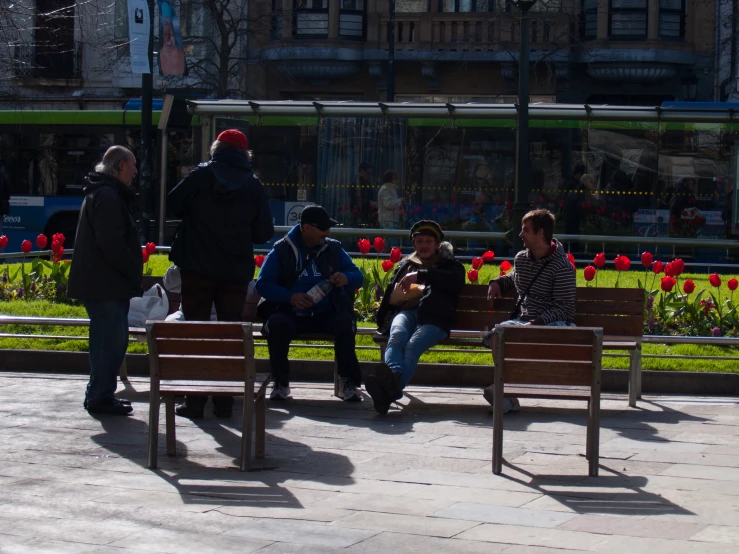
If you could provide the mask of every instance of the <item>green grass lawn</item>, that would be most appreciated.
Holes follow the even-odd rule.
[[[689,355],[731,357],[731,360],[694,360],[682,358],[643,358],[643,368],[648,370],[721,372],[739,372],[739,348],[699,345],[660,345],[644,344],[643,355]],[[87,315],[83,306],[45,301],[16,301],[0,303],[0,313],[8,315],[85,318]],[[87,351],[87,342],[83,340],[13,338],[0,336],[0,349],[27,349]],[[422,357],[421,362],[453,364],[489,364],[491,360],[488,352],[467,352],[460,349],[456,352],[429,352]],[[86,337],[88,333],[87,327],[8,325],[1,331],[6,334],[73,336]],[[326,348],[292,348],[290,354],[293,359],[329,360],[333,358],[333,350]],[[370,336],[357,336],[357,354],[360,360],[379,361],[379,350],[360,347],[375,347]],[[163,275],[170,264],[166,255],[155,255],[150,258],[149,265],[153,275]],[[620,287],[637,287],[639,278],[644,283],[645,272],[629,271],[620,276]],[[679,280],[690,278],[697,284],[696,293],[703,289],[713,289],[708,282],[708,274],[684,274]],[[619,273],[614,270],[599,271],[599,287],[614,286]],[[628,369],[628,357],[609,357],[604,358],[604,368]],[[480,272],[479,283],[487,283],[491,277],[498,274],[498,263],[493,266],[485,266]],[[725,273],[722,277],[721,293],[724,298],[732,293],[725,286],[726,281],[735,275]],[[140,342],[131,342],[129,352],[146,353],[146,345]],[[374,262],[375,258],[355,259],[360,267]],[[582,276],[582,268],[578,268],[578,287],[587,285]],[[266,348],[257,346],[257,357],[267,357]],[[647,275],[647,284],[651,284],[652,274]],[[660,287],[657,279],[655,288]]]

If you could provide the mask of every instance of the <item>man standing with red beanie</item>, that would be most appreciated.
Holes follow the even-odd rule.
[[[231,129],[221,132],[210,148],[211,161],[200,164],[169,193],[169,204],[174,215],[182,219],[171,248],[169,259],[180,268],[182,280],[181,291],[183,315],[187,321],[209,321],[213,303],[219,321],[240,321],[248,287],[253,278],[255,269],[253,245],[267,242],[272,237],[274,230],[268,197],[251,166],[246,136],[240,130]],[[190,397],[175,411],[178,415],[194,419],[203,418],[207,397]],[[218,417],[230,417],[232,413],[233,397],[214,397],[214,414]]]

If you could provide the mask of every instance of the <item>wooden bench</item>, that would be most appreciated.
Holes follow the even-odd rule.
[[[636,406],[636,400],[641,397],[641,357],[644,305],[644,290],[634,288],[610,288],[578,287],[576,294],[576,326],[601,327],[604,334],[603,349],[629,352],[629,381],[628,400],[629,406]],[[456,321],[450,337],[440,344],[444,345],[471,346],[481,346],[481,331],[492,328],[497,324],[509,319],[515,307],[516,300],[515,296],[506,296],[496,300],[494,307],[490,309],[487,299],[487,285],[464,285],[456,315]],[[373,340],[381,347],[381,359],[383,359],[388,336],[376,334]]]
[[[580,327],[557,327],[500,325],[495,328],[494,341],[494,361],[493,444],[492,457],[494,474],[500,474],[502,469],[503,425],[503,397],[516,397],[546,399],[581,400],[588,402],[586,454],[589,464],[589,476],[598,476],[601,373],[601,362],[603,342],[603,332],[602,328]]]
[[[265,454],[265,403],[266,389],[270,379],[269,374],[256,374],[252,325],[248,324],[223,322],[150,322],[146,325],[151,374],[148,455],[148,468],[157,468],[157,458],[160,404],[163,397],[165,402],[166,448],[168,457],[176,454],[174,397],[182,395],[220,396],[244,396],[242,426],[241,471],[246,471],[250,468],[254,414],[256,408],[256,458],[263,458]]]

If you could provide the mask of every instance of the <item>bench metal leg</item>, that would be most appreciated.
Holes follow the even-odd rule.
[[[637,399],[641,399],[641,364],[642,354],[641,345],[638,345],[635,350],[630,351],[629,356],[630,361],[629,374],[629,380],[628,403],[630,407],[636,407],[636,403]]]
[[[128,381],[128,377],[126,359],[125,354],[121,365],[119,371],[119,375],[121,380],[124,381]]]
[[[255,401],[254,386],[254,376],[253,374],[248,377],[248,384],[246,388],[246,393],[244,399],[244,405],[242,427],[242,450],[240,470],[247,471],[250,469],[252,446],[252,436],[254,424]]]
[[[157,469],[157,463],[158,438],[159,426],[159,411],[161,399],[159,397],[158,391],[154,391],[156,393],[151,395],[150,403],[149,426],[148,449],[148,462],[147,467],[150,469]]]
[[[174,399],[174,395],[167,394],[164,398],[165,402],[165,421],[166,443],[166,455],[172,457],[176,456],[176,444],[175,421]]]

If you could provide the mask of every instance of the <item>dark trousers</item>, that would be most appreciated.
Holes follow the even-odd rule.
[[[271,371],[276,385],[289,385],[289,368],[288,353],[290,344],[292,340],[302,334],[329,334],[335,336],[335,357],[340,377],[351,380],[355,386],[361,386],[361,375],[358,361],[355,350],[355,323],[348,313],[328,313],[311,316],[299,316],[286,312],[280,312],[269,317],[263,332],[267,337]]]
[[[240,321],[246,298],[247,285],[238,285],[219,283],[189,272],[181,271],[181,299],[183,315],[186,321],[210,321],[212,307],[214,303],[218,321]],[[203,409],[207,401],[207,396],[186,396],[186,404],[193,409]],[[234,401],[233,397],[214,397],[213,401],[215,408],[228,410],[232,408]]]
[[[91,404],[114,398],[119,371],[126,354],[128,343],[128,324],[129,300],[85,300],[84,304],[90,320],[89,329],[89,349],[90,379],[87,386],[85,397],[85,401]]]

